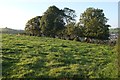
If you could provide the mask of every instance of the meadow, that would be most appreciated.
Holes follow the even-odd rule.
[[[18,36],[14,34],[10,35],[11,34],[2,34],[2,74],[3,78],[117,78],[117,55],[114,46],[103,45],[101,44],[96,44],[81,42],[65,40],[58,39],[45,37],[41,37],[29,36],[22,35]]]

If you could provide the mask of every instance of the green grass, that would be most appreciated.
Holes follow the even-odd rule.
[[[40,37],[24,36],[20,36],[5,34],[3,34],[2,37],[2,62],[2,74],[3,78],[38,78],[42,77],[49,78],[71,78],[75,77],[80,78],[115,78],[117,77],[116,58],[116,53],[114,49],[114,47],[110,47],[110,46],[96,44],[84,43],[73,41],[56,39],[54,38]]]

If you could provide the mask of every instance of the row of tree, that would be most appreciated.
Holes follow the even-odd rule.
[[[37,16],[31,19],[26,23],[25,30],[27,34],[35,36],[42,36],[42,35],[50,37],[56,37],[56,36],[60,38],[61,37],[68,37],[72,39],[75,38],[79,37],[83,37],[99,39],[105,40],[108,39],[109,35],[109,27],[111,26],[106,24],[108,19],[105,16],[102,9],[98,9],[92,8],[91,7],[86,9],[80,16],[79,22],[77,24],[75,19],[76,17],[75,10],[69,8],[59,9],[58,7],[54,6],[50,6],[42,16]]]

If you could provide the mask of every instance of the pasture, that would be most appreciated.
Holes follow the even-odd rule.
[[[2,74],[3,78],[117,78],[117,55],[114,46],[103,45],[101,44],[96,44],[81,42],[65,40],[58,39],[45,37],[26,36],[24,35],[19,36],[12,34],[14,35],[6,34],[2,34]]]

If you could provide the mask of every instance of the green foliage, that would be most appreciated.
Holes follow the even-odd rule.
[[[72,22],[73,22],[77,21],[75,19],[76,15],[75,14],[75,10],[65,7],[64,10],[63,8],[64,14],[65,22],[68,24]]]
[[[105,39],[103,40],[108,39],[109,35],[109,28],[107,28],[111,26],[110,25],[106,25],[108,19],[106,18],[104,14],[102,9],[87,8],[85,12],[84,10],[84,13],[81,14],[80,19],[80,25],[81,23],[84,27],[84,36],[92,38]]]
[[[63,20],[63,14],[62,16],[63,12],[62,10],[58,10],[60,9],[55,6],[50,6],[44,14],[41,19],[40,23],[40,27],[43,34],[47,36],[56,36],[54,35],[60,32],[58,31],[60,31],[64,28],[64,24],[65,24]]]
[[[119,33],[118,32],[120,29],[120,28],[112,28],[108,31],[113,34]]]
[[[94,44],[77,42],[75,41],[63,40],[52,38],[43,37],[27,36],[22,35],[21,37],[14,35],[2,34],[2,59],[2,74],[3,78],[49,78],[95,78],[117,78],[117,68],[115,64],[116,58],[116,53],[114,49],[114,47],[112,47],[104,45]]]
[[[76,25],[76,23],[72,22],[67,25],[66,26],[65,33],[66,31],[65,35],[68,35],[69,37],[73,37],[72,36],[77,39],[77,37],[83,36],[81,27]]]
[[[87,10],[83,12],[80,17],[80,20],[77,24],[75,18],[76,17],[75,10],[65,7],[65,8],[60,10],[60,9],[55,6],[50,6],[44,13],[42,16],[38,16],[29,20],[26,25],[25,30],[28,34],[35,35],[40,35],[40,34],[45,36],[54,37],[58,36],[62,39],[63,37],[63,40],[66,36],[70,38],[72,37],[72,41],[73,39],[77,39],[77,37],[84,37],[100,39],[104,40],[108,40],[109,38],[109,27],[111,26],[106,24],[108,19],[105,16],[102,9],[98,9],[92,8],[91,7],[86,9]]]
[[[59,35],[60,34],[64,31],[65,27],[65,23],[67,23],[67,24],[71,22],[74,22],[75,20],[76,14],[75,16],[75,11],[71,9],[67,8],[65,8],[62,10],[61,10],[55,6],[50,6],[43,15],[40,22],[40,26],[42,34],[45,34],[43,35],[48,36],[55,37],[55,35]],[[64,35],[66,35],[65,33]]]
[[[42,17],[43,16],[37,16],[29,20],[28,21],[26,24],[26,25],[25,29],[26,33],[34,36],[36,35],[40,35],[40,30],[39,25],[40,27],[40,21]]]
[[[65,26],[68,28],[66,29],[67,35],[74,35],[75,27],[75,23],[71,23]]]

